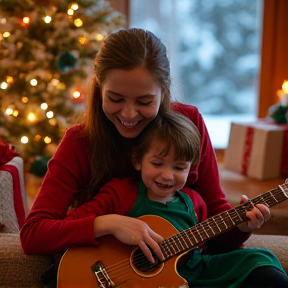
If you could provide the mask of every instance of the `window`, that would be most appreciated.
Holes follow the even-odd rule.
[[[251,121],[257,118],[258,88],[260,58],[262,1],[236,0],[154,0],[130,0],[130,26],[143,28],[151,31],[162,40],[166,46],[171,65],[171,74],[173,83],[172,90],[173,98],[197,106],[204,117],[214,148],[223,148],[227,147],[231,121]]]

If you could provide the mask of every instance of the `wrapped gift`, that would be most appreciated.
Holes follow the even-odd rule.
[[[5,164],[0,166],[0,232],[11,233],[17,233],[22,226],[24,222],[26,216],[28,212],[25,186],[23,170],[23,159],[17,156]]]
[[[279,125],[268,123],[263,121],[252,123],[232,123],[231,126],[228,146],[225,152],[224,161],[224,167],[233,170],[249,177],[261,180],[285,177],[288,177],[288,125]]]

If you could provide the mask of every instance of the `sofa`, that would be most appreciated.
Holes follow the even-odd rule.
[[[41,276],[46,269],[51,266],[53,262],[53,258],[50,256],[24,255],[20,242],[19,233],[0,233],[0,287],[18,288],[31,287],[29,288],[43,287]],[[246,242],[245,247],[264,247],[269,249],[274,252],[280,261],[284,269],[288,274],[288,236],[278,235],[268,235],[254,234]]]
[[[54,263],[53,257],[46,255],[24,255],[20,241],[19,230],[24,221],[23,217],[27,214],[27,210],[25,198],[25,185],[23,185],[23,174],[21,158],[18,157],[11,162],[7,163],[5,167],[0,169],[0,288],[7,288],[44,287],[41,275]],[[288,272],[288,235],[269,235],[253,234],[245,243],[245,247],[266,247],[275,253],[284,268]],[[287,221],[280,221],[285,226],[281,227],[278,223],[279,231],[275,230],[274,220],[273,216],[260,230],[263,228],[265,233],[269,233],[270,227],[266,228],[271,219],[272,226],[274,227],[273,234],[280,234],[286,229]],[[9,168],[8,166],[17,167],[17,170]]]

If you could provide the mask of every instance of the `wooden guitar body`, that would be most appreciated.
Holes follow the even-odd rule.
[[[169,288],[188,287],[186,280],[181,277],[177,272],[176,266],[179,258],[186,253],[175,257],[164,263],[160,263],[155,270],[146,272],[139,271],[131,262],[131,256],[136,247],[128,245],[122,243],[112,236],[105,236],[101,238],[101,243],[98,247],[90,246],[86,246],[68,249],[63,256],[60,262],[58,273],[57,288],[73,288],[112,287],[135,288],[139,287],[152,288],[161,287]],[[151,215],[139,218],[148,224],[150,227],[164,238],[167,238],[175,234],[179,233],[177,229],[164,219],[160,217]],[[105,286],[100,286],[96,276],[90,267],[98,261],[100,261],[106,271],[103,274],[99,272],[99,277],[105,282],[105,276],[106,272],[111,280],[110,284],[106,283]]]

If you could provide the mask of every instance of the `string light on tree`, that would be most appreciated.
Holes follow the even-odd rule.
[[[37,134],[34,139],[34,140],[38,142],[39,141],[40,141],[42,137],[40,136],[42,135]]]
[[[108,0],[95,1],[87,0],[63,0],[59,1],[47,0],[40,1],[34,0],[29,0],[31,5],[21,5],[21,13],[19,13],[19,0],[2,1],[0,0],[0,43],[1,47],[0,60],[0,136],[3,140],[13,144],[24,159],[38,156],[45,157],[51,155],[50,140],[55,147],[60,141],[66,129],[76,117],[70,117],[77,113],[83,113],[82,101],[90,78],[93,73],[93,63],[101,42],[107,35],[125,25],[124,18],[120,13],[113,11]]]
[[[79,104],[83,102],[83,97],[82,93],[78,90],[76,90],[72,92],[72,102],[75,104]]]
[[[44,141],[46,144],[50,144],[52,141],[52,139],[48,136],[47,135],[44,139]]]
[[[13,115],[13,109],[11,108],[7,108],[5,112],[8,116]]]
[[[101,41],[103,41],[104,37],[105,36],[99,33],[97,33],[96,38],[96,40],[100,42]]]
[[[29,101],[28,97],[24,96],[25,97],[22,97],[21,101],[25,104]]]
[[[40,106],[42,110],[47,110],[48,106],[48,104],[46,103],[42,103]]]
[[[47,118],[51,119],[52,117],[53,119],[54,115],[53,111],[48,111],[46,114]]]
[[[74,25],[77,27],[81,27],[83,25],[83,21],[79,18],[78,18],[74,20]]]
[[[30,122],[34,122],[36,120],[36,116],[35,113],[31,112],[30,112],[27,117],[27,118]]]
[[[79,7],[77,3],[74,3],[71,5],[71,9],[75,10],[74,11],[78,10]]]
[[[30,84],[33,86],[37,86],[38,82],[36,79],[32,79],[31,81],[30,79]]]
[[[7,38],[11,36],[10,32],[7,31],[2,34],[4,38]]]
[[[24,25],[28,25],[30,22],[30,18],[28,17],[23,17],[22,21]]]
[[[20,143],[26,144],[30,141],[29,140],[27,136],[23,136],[20,141],[22,142]]]
[[[79,38],[79,42],[83,45],[85,45],[88,41],[88,39],[86,37],[82,36],[80,37]]]
[[[14,80],[12,76],[6,76],[6,80],[7,84],[12,84]]]
[[[74,10],[72,9],[68,9],[67,13],[69,16],[73,16],[74,14]]]
[[[7,89],[8,85],[6,82],[2,82],[0,86],[0,88],[4,90]]]
[[[16,108],[13,112],[13,116],[16,117],[19,115],[19,112]]]
[[[51,16],[45,16],[44,21],[46,24],[49,24],[52,20]]]

